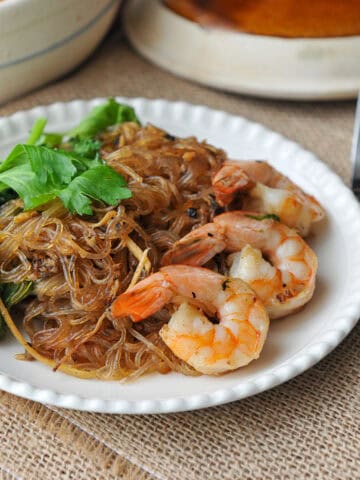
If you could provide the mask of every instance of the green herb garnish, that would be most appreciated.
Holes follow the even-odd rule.
[[[43,133],[36,144],[36,145],[49,147],[50,148],[59,148],[63,140],[63,136],[62,134],[54,133]]]
[[[261,221],[261,220],[270,219],[280,222],[280,218],[278,215],[274,214],[266,214],[257,216],[255,215],[248,215],[247,213],[246,217]]]
[[[28,138],[26,142],[27,145],[46,146],[50,148],[54,148],[60,146],[63,140],[63,134],[55,133],[45,133],[44,131],[47,121],[48,120],[44,118],[40,118],[35,121]]]
[[[31,294],[33,287],[33,282],[29,281],[24,281],[18,284],[11,283],[1,284],[0,287],[0,294],[5,306],[9,309],[20,302],[24,299]],[[0,339],[4,336],[6,332],[6,324],[1,314],[0,315]]]
[[[36,145],[42,135],[47,122],[48,121],[44,118],[40,118],[35,121],[35,122],[31,130],[28,138],[26,142],[27,145]]]
[[[110,167],[106,166],[100,158],[101,141],[93,137],[110,126],[128,121],[139,122],[133,108],[118,103],[111,97],[105,104],[95,107],[80,123],[65,136],[61,134],[43,132],[47,121],[41,118],[35,122],[26,144],[20,144],[14,147],[8,156],[0,165],[0,205],[17,194],[23,201],[25,210],[36,208],[58,197],[71,212],[81,215],[86,214],[92,214],[91,200],[100,200],[109,205],[116,205],[120,200],[131,197],[131,192],[127,187],[124,178]],[[65,150],[61,147],[72,150]]]
[[[46,146],[50,148],[54,148],[60,146],[63,140],[63,134],[55,133],[45,133],[44,131],[47,121],[48,120],[44,118],[40,118],[35,121],[28,138],[26,142],[27,145]]]
[[[70,154],[41,146],[18,144],[11,152],[4,162],[0,166],[0,172],[8,171],[14,167],[29,165],[33,173],[35,173],[39,181],[43,184],[51,181],[55,184],[59,185],[68,183],[75,174],[77,169],[73,164],[72,158]]]
[[[71,139],[76,137],[81,138],[93,137],[110,126],[130,121],[140,124],[139,120],[137,117],[133,108],[127,105],[120,104],[112,98],[109,98],[106,104],[100,105],[92,109],[88,115],[81,121],[79,125],[70,130],[67,134]]]
[[[1,295],[4,303],[7,308],[10,308],[16,304],[20,302],[30,294],[32,290],[33,286],[33,281],[26,280],[18,284],[10,283],[6,283],[1,285]]]
[[[86,171],[72,180],[72,181],[59,195],[65,206],[71,213],[92,214],[91,203],[91,199],[99,200],[109,205],[116,205],[121,200],[131,198],[132,194],[129,188],[126,187],[126,183],[123,177],[114,170],[104,165],[101,165]]]
[[[101,147],[101,143],[99,140],[92,138],[84,138],[76,137],[70,139],[68,143],[71,147],[71,150],[75,153],[81,156],[84,156],[90,159],[94,159],[98,156]]]
[[[8,169],[10,170],[5,171],[0,174],[0,182],[1,180],[0,188],[4,190],[10,188],[17,193],[19,197],[23,200],[25,210],[31,209],[48,202],[57,196],[57,189],[55,185],[41,184],[35,173],[31,169],[30,164],[25,164]]]
[[[92,160],[68,152],[30,145],[17,145],[0,167],[0,188],[9,187],[15,191],[23,201],[25,210],[35,208],[57,197],[61,199],[66,207],[72,212],[80,215],[92,213],[88,197],[103,201],[108,204],[115,205],[120,199],[131,197],[131,192],[126,186],[124,178],[110,167],[103,165],[101,161],[97,159]]]

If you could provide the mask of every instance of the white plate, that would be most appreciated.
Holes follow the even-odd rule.
[[[309,152],[278,134],[245,119],[201,106],[195,106],[180,102],[173,103],[162,100],[118,99],[134,106],[142,122],[151,122],[177,135],[194,135],[226,150],[232,158],[267,159],[274,165],[309,192],[315,195],[326,208],[327,221],[318,226],[310,242],[319,257],[319,271],[316,291],[312,301],[298,314],[272,322],[268,338],[259,360],[235,372],[218,377],[205,376],[194,378],[174,374],[162,375],[158,374],[150,375],[128,384],[90,380],[81,380],[57,373],[38,363],[17,361],[13,356],[23,350],[9,335],[0,345],[0,388],[14,394],[44,403],[82,410],[115,413],[156,413],[189,410],[221,404],[253,395],[282,383],[312,366],[338,345],[354,326],[360,315],[360,208],[355,198],[338,177]],[[47,107],[39,107],[0,119],[0,158],[16,143],[24,140],[34,120],[41,115],[49,119],[48,130],[63,131],[74,125],[95,105],[101,103],[103,98],[90,101],[76,101],[68,103],[56,103]]]
[[[360,87],[360,36],[325,38],[296,38],[290,39],[270,36],[249,34],[217,28],[206,28],[176,14],[164,5],[161,0],[131,0],[125,10],[124,24],[129,40],[140,53],[158,65],[176,74],[191,80],[225,90],[274,98],[295,99],[326,99],[355,98]]]

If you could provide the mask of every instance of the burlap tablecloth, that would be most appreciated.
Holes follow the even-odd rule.
[[[205,480],[329,479],[350,480],[360,479],[359,435],[360,431],[359,353],[360,345],[360,331],[358,327],[333,353],[306,373],[279,387],[251,398],[220,407],[180,414],[141,416],[118,416],[82,413],[44,406],[0,392],[0,479],[63,479],[92,480],[120,478],[124,479]],[[172,100],[182,99],[246,116],[296,140],[315,153],[348,182],[350,171],[349,157],[353,124],[354,102],[298,103],[268,101],[222,93],[181,80],[151,65],[134,53],[119,35],[112,35],[91,59],[75,72],[59,81],[0,108],[0,115],[7,115],[17,110],[58,101],[114,95],[162,97]]]

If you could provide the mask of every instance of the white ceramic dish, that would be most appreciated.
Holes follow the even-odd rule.
[[[272,322],[269,336],[259,360],[233,373],[218,377],[187,377],[176,374],[150,375],[128,384],[83,380],[56,373],[36,362],[20,362],[13,357],[23,349],[9,336],[0,345],[0,389],[44,403],[82,410],[115,413],[158,413],[196,409],[224,403],[250,396],[280,384],[309,368],[336,347],[355,325],[360,315],[360,208],[355,198],[339,178],[309,152],[278,134],[245,119],[200,106],[194,106],[181,102],[173,103],[162,100],[120,99],[134,106],[142,122],[151,122],[177,135],[195,135],[225,149],[232,158],[266,159],[320,200],[327,210],[327,221],[319,225],[310,241],[319,258],[319,272],[317,286],[313,299],[301,313]],[[24,140],[34,120],[41,115],[47,117],[49,131],[66,130],[80,120],[100,99],[89,101],[77,101],[36,108],[0,119],[0,159],[16,143]]]
[[[0,104],[23,93],[52,80],[69,71],[86,58],[94,49],[105,35],[118,9],[120,0],[6,0],[0,3]]]
[[[180,76],[214,87],[235,92],[287,99],[335,99],[356,97],[357,93],[360,88],[360,36],[311,39],[288,39],[276,37],[252,35],[212,28],[205,28],[174,13],[162,4],[161,0],[132,0],[125,11],[125,27],[128,37],[135,48],[152,62]]]

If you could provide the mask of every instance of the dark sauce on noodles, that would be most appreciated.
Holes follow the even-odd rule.
[[[137,376],[154,371],[165,373],[172,370],[187,374],[197,374],[189,365],[175,357],[162,341],[159,331],[172,312],[165,309],[145,321],[134,324],[127,318],[113,318],[108,309],[116,297],[129,287],[139,262],[137,249],[141,252],[147,249],[151,270],[142,273],[142,277],[158,269],[163,253],[176,241],[195,228],[211,221],[215,213],[211,182],[212,176],[227,158],[224,152],[194,138],[176,138],[150,125],[143,127],[129,121],[102,135],[102,156],[109,165],[124,176],[133,196],[117,206],[94,205],[94,215],[81,217],[69,213],[58,199],[36,210],[23,211],[21,199],[11,199],[0,207],[0,229],[3,233],[0,249],[0,283],[17,283],[27,280],[34,281],[33,295],[14,308],[24,319],[23,325],[33,347],[38,353],[60,365],[66,364],[84,371],[95,371],[98,378],[117,379]]]

